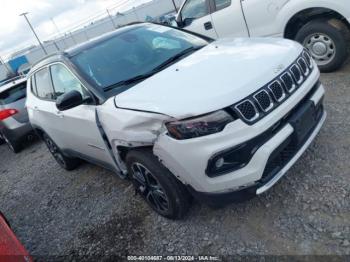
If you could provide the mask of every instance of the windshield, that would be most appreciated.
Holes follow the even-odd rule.
[[[171,64],[208,43],[203,39],[181,31],[167,27],[156,25],[148,25],[135,28],[115,36],[79,53],[72,58],[72,61],[78,68],[94,85],[105,92],[112,90],[118,89],[119,92],[137,81],[141,81]]]

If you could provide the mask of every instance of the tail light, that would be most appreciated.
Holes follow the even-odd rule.
[[[18,110],[14,109],[3,109],[5,110],[0,110],[0,121],[5,120],[5,119],[14,115],[18,113]]]

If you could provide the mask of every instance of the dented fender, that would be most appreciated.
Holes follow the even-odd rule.
[[[101,125],[111,145],[115,157],[122,170],[126,169],[124,164],[121,159],[117,148],[120,146],[133,148],[134,147],[153,146],[155,143],[159,135],[166,132],[166,129],[164,123],[172,119],[172,117],[166,115],[148,112],[117,108],[112,98],[97,109]]]

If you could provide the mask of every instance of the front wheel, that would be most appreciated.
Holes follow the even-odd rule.
[[[177,180],[171,172],[161,164],[157,158],[153,154],[151,150],[145,149],[140,149],[138,150],[134,150],[129,152],[126,158],[126,162],[129,174],[137,191],[141,194],[150,207],[159,214],[167,218],[174,219],[181,219],[186,213],[190,205],[190,196],[185,187],[181,182]]]
[[[74,158],[70,158],[64,155],[56,144],[48,135],[44,134],[43,133],[42,137],[50,152],[55,159],[58,164],[63,168],[69,171],[72,170],[74,170],[79,164],[79,160]]]
[[[315,20],[308,23],[301,28],[294,39],[304,45],[309,51],[322,72],[331,72],[340,68],[347,58],[348,54],[347,49],[347,41],[346,36],[348,32],[346,26],[337,20]]]

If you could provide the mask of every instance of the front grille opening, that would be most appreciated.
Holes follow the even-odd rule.
[[[262,179],[264,182],[269,180],[279,172],[293,157],[296,153],[297,149],[292,140],[289,136],[271,155],[265,168],[264,172],[262,176]]]
[[[294,81],[291,75],[292,74],[286,73],[285,74],[281,76],[281,80],[282,80],[285,87],[288,92],[292,92],[295,88],[296,86]]]
[[[259,105],[262,110],[266,112],[268,111],[273,107],[273,103],[271,98],[267,91],[263,90],[261,91],[255,95],[254,96],[255,99]]]
[[[308,52],[304,51],[303,53],[303,57],[308,65],[308,66],[311,70],[312,66],[312,62],[310,54]]]
[[[304,144],[311,135],[315,129],[318,123],[322,117],[324,111],[323,104],[321,103],[317,105],[315,112],[316,114],[316,122],[315,126],[311,129],[304,139],[305,140],[298,143],[292,138],[293,134],[286,139],[280,146],[276,148],[270,156],[268,161],[265,167],[261,180],[262,183],[265,183],[273,178],[296,154]],[[288,121],[287,119],[284,121]]]
[[[236,107],[242,116],[247,120],[252,121],[258,117],[258,113],[255,106],[252,101],[248,100],[246,100],[244,101],[238,105]]]
[[[290,70],[293,76],[295,81],[298,83],[302,82],[303,78],[302,77],[301,72],[299,68],[295,63],[291,68]]]
[[[305,61],[303,58],[300,58],[298,61],[298,63],[304,75],[307,75],[309,72],[309,70]]]

